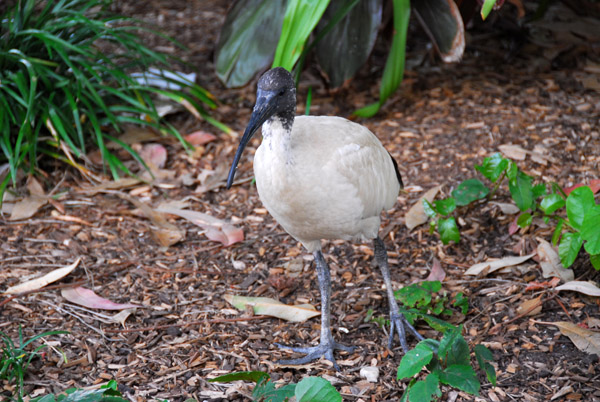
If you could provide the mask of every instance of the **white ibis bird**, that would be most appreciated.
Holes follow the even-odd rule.
[[[383,275],[389,300],[391,328],[389,335],[390,349],[396,329],[402,348],[407,351],[405,327],[419,339],[424,339],[399,311],[393,293],[385,246],[378,234],[382,210],[390,209],[396,201],[402,182],[396,163],[374,134],[363,126],[340,117],[322,116],[295,116],[296,104],[296,91],[292,75],[283,68],[274,68],[263,74],[258,83],[257,98],[249,123],[241,139],[228,177],[227,188],[231,188],[238,163],[245,147],[256,131],[262,126],[263,140],[254,157],[254,171],[258,193],[263,204],[280,225],[314,255],[321,294],[321,336],[319,345],[299,348],[281,345],[277,346],[306,354],[301,358],[281,361],[282,364],[304,364],[324,356],[338,368],[334,358],[334,350],[352,351],[353,347],[337,343],[333,338],[330,326],[331,280],[329,269],[321,250],[321,239],[374,240],[374,255]]]

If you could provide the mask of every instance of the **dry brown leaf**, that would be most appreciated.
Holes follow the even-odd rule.
[[[227,294],[224,296],[225,300],[241,311],[246,311],[247,306],[251,306],[255,314],[272,316],[292,322],[302,322],[321,314],[311,304],[291,305],[286,305],[274,299],[265,297],[246,297]]]
[[[428,221],[428,217],[424,211],[422,200],[426,199],[430,202],[432,202],[436,195],[443,186],[439,185],[427,191],[408,211],[405,216],[405,224],[408,229],[411,230],[420,225]]]
[[[490,202],[490,204],[494,205],[500,208],[501,212],[506,215],[514,215],[520,212],[520,209],[514,204],[508,203]]]
[[[142,182],[141,180],[136,178],[131,178],[124,178],[114,181],[109,181],[105,182],[93,187],[85,188],[81,190],[91,195],[108,190],[116,190],[129,188]]]
[[[26,197],[14,204],[11,210],[11,214],[9,220],[12,221],[26,219],[31,217],[43,206],[48,202],[48,198],[45,193],[40,183],[32,176],[29,176],[27,183],[27,188],[30,195]]]
[[[148,205],[140,201],[135,198],[123,193],[119,193],[120,197],[125,199],[132,203],[143,212],[146,217],[151,220],[153,224],[150,229],[153,236],[158,243],[165,247],[168,247],[181,241],[185,236],[186,231],[168,222],[163,214],[153,209]]]
[[[578,349],[589,354],[596,354],[600,355],[600,332],[592,331],[588,329],[582,328],[570,322],[555,322],[550,324],[557,326],[562,334],[570,338]]]
[[[562,264],[558,255],[552,246],[546,241],[541,238],[537,249],[537,253],[540,259],[540,264],[543,273],[543,277],[547,278],[552,277],[558,277],[565,282],[569,282],[574,280],[574,272],[570,269],[565,269]]]
[[[542,296],[541,295],[536,298],[527,300],[522,303],[517,309],[517,313],[520,315],[527,315],[531,316],[539,314],[542,310],[542,305],[541,300]]]
[[[600,288],[595,284],[591,282],[581,281],[571,281],[555,288],[557,291],[568,290],[574,291],[588,295],[593,296],[600,296]]]
[[[521,147],[517,145],[509,144],[499,145],[499,149],[505,156],[514,160],[518,160],[520,161],[525,160],[527,151]]]
[[[506,257],[501,259],[489,260],[485,262],[479,263],[472,266],[463,274],[465,275],[478,275],[487,269],[486,275],[490,273],[505,267],[512,266],[520,264],[534,256],[536,254],[530,254],[525,256],[519,257],[514,256],[510,257]]]
[[[143,307],[139,305],[128,303],[126,304],[116,303],[102,297],[101,297],[91,290],[81,287],[74,288],[65,288],[61,290],[61,295],[66,299],[71,302],[88,308],[110,310],[122,310]]]
[[[441,265],[440,261],[436,258],[434,256],[433,261],[433,262],[430,273],[426,279],[426,281],[440,281],[440,282],[444,280],[446,276],[446,274],[444,270]]]
[[[80,256],[75,262],[67,266],[56,269],[52,271],[47,274],[35,279],[14,286],[7,289],[4,293],[7,294],[13,294],[25,292],[39,289],[64,277],[73,271],[78,265],[81,260]]]

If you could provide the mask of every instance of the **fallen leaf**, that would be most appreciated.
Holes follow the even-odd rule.
[[[499,145],[499,149],[505,156],[514,160],[518,160],[520,161],[525,160],[527,151],[521,147],[517,145],[509,144]]]
[[[433,261],[433,262],[430,273],[426,279],[426,281],[443,281],[446,276],[446,274],[441,265],[440,261],[436,258],[434,256]]]
[[[158,134],[152,129],[148,127],[138,126],[127,126],[124,133],[118,137],[120,141],[128,145],[131,145],[136,143],[140,143],[159,140],[162,137]],[[111,149],[115,149],[122,148],[120,144],[111,141],[106,146]]]
[[[70,302],[90,308],[109,310],[120,310],[143,307],[142,306],[128,303],[124,304],[116,303],[101,297],[94,293],[92,290],[81,287],[75,288],[65,288],[61,290],[61,295]]]
[[[164,146],[160,144],[145,144],[139,153],[140,156],[152,171],[163,168],[165,166],[167,159],[167,152]]]
[[[7,289],[4,293],[7,294],[13,294],[25,292],[39,289],[64,277],[73,271],[78,265],[81,260],[80,256],[75,262],[67,266],[56,269],[40,277],[14,286]]]
[[[600,328],[600,319],[592,317],[588,317],[586,321],[587,324],[589,328]]]
[[[408,229],[411,230],[420,225],[428,221],[428,217],[424,210],[422,202],[423,199],[427,199],[431,203],[442,186],[439,185],[427,191],[408,211],[405,216],[405,224]]]
[[[562,334],[570,338],[578,349],[589,354],[595,354],[600,355],[600,333],[592,330],[582,328],[577,325],[570,322],[555,322],[550,324],[557,326]]]
[[[243,241],[244,237],[243,231],[227,222],[206,214],[200,212],[173,208],[159,208],[157,211],[179,216],[201,227],[206,231],[205,234],[210,240],[219,241],[225,246],[229,246],[238,242]]]
[[[557,287],[556,286],[556,291],[569,290],[581,293],[592,296],[600,296],[600,288],[591,282],[581,281],[574,281],[574,280]]]
[[[560,277],[565,282],[574,281],[574,274],[572,270],[564,268],[557,253],[551,245],[546,240],[540,240],[537,250],[537,253],[540,259],[540,263],[543,273],[543,277],[547,278],[552,277]]]
[[[467,275],[478,275],[482,272],[487,269],[488,274],[495,271],[505,267],[512,266],[520,264],[529,259],[535,255],[534,253],[528,255],[519,257],[515,256],[506,257],[501,259],[488,260],[488,261],[476,264],[470,267],[464,274]]]
[[[520,212],[519,208],[514,204],[510,203],[489,202],[493,205],[496,206],[500,209],[503,214],[508,215],[512,215],[516,214]]]
[[[558,277],[553,277],[551,281],[537,282],[533,281],[528,284],[525,290],[526,292],[529,291],[535,291],[550,288],[555,288],[558,284],[560,282],[560,278]]]
[[[578,183],[574,185],[566,188],[563,188],[564,193],[568,196],[571,192],[577,188],[585,186],[586,185],[582,183]]]
[[[515,217],[510,223],[508,231],[509,235],[513,235],[515,233],[519,230],[519,227],[517,223],[518,219],[518,217]]]
[[[572,392],[573,392],[573,388],[571,385],[568,385],[564,386],[551,397],[550,400],[552,401],[562,397]]]
[[[120,323],[123,327],[125,326],[125,322],[130,315],[131,315],[134,310],[133,308],[129,309],[125,309],[116,314],[111,317],[111,320],[116,323]]]
[[[83,188],[82,187],[82,191],[91,195],[108,190],[116,190],[129,188],[142,182],[141,180],[136,178],[124,178],[114,181],[109,181],[105,182],[93,187]]]
[[[203,145],[209,142],[216,140],[217,138],[216,136],[210,133],[203,131],[197,131],[184,136],[184,139],[192,145],[197,146]]]
[[[591,181],[590,179],[590,184],[589,186],[594,194],[598,193],[600,190],[600,179],[592,179]]]
[[[542,296],[541,295],[536,298],[527,300],[522,303],[517,309],[517,313],[520,315],[527,315],[531,316],[539,314],[542,310],[542,305],[541,300]]]
[[[241,311],[245,311],[247,306],[252,307],[255,314],[272,316],[292,322],[302,322],[321,314],[311,304],[291,305],[287,305],[271,298],[263,297],[247,297],[231,295],[228,294],[224,296],[225,300]]]
[[[30,195],[15,203],[12,208],[9,220],[11,221],[27,219],[33,216],[43,206],[48,203],[48,199],[40,183],[32,176],[29,176],[27,183],[27,188]]]

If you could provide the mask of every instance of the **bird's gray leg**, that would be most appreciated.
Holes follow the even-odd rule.
[[[384,280],[388,297],[390,310],[390,330],[388,344],[388,346],[391,350],[395,330],[397,330],[401,346],[405,353],[408,351],[408,346],[405,334],[406,333],[405,328],[414,334],[417,339],[422,340],[424,339],[399,311],[399,308],[395,299],[393,290],[391,280],[387,257],[387,252],[383,240],[378,236],[374,241],[374,252],[376,261],[382,273]]]
[[[330,322],[331,290],[331,279],[328,265],[325,260],[320,250],[314,253],[319,283],[319,287],[321,296],[321,328],[320,345],[312,347],[292,347],[283,345],[276,343],[278,347],[306,354],[305,356],[300,358],[287,360],[280,360],[278,364],[291,365],[296,365],[305,364],[318,359],[323,356],[333,363],[334,367],[339,371],[339,367],[336,362],[333,355],[334,350],[343,350],[351,353],[355,347],[340,344],[334,341],[331,331]]]

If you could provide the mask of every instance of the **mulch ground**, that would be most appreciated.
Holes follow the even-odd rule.
[[[310,257],[281,229],[263,207],[251,182],[251,155],[261,139],[255,139],[239,167],[240,184],[225,191],[223,176],[230,164],[238,140],[182,112],[170,119],[184,134],[201,129],[218,137],[189,155],[172,139],[155,140],[168,150],[167,173],[159,183],[116,189],[153,207],[166,200],[187,200],[191,208],[230,221],[245,231],[245,241],[226,247],[208,239],[196,225],[171,216],[168,221],[187,232],[183,241],[163,248],[152,234],[152,223],[128,198],[109,192],[89,193],[90,184],[76,172],[61,165],[44,166],[43,187],[61,196],[24,221],[0,220],[0,282],[3,288],[81,259],[79,267],[52,289],[0,300],[0,330],[16,339],[20,326],[26,338],[49,330],[67,330],[70,334],[45,338],[44,356],[33,361],[26,378],[27,392],[37,395],[100,384],[115,378],[130,400],[248,400],[252,388],[247,384],[214,384],[206,381],[218,375],[243,370],[266,370],[278,384],[298,381],[306,376],[322,376],[331,381],[348,401],[398,401],[407,383],[396,381],[396,371],[403,353],[399,347],[388,350],[386,329],[365,318],[371,308],[377,318],[387,315],[387,302],[378,269],[372,265],[372,246],[330,241],[322,246],[331,267],[333,290],[332,324],[337,341],[359,346],[353,354],[338,354],[339,374],[325,360],[301,367],[279,367],[276,360],[290,356],[272,345],[276,342],[299,345],[318,341],[319,318],[296,324],[237,311],[223,299],[226,294],[272,297],[288,304],[320,304],[316,276]],[[501,37],[474,31],[461,64],[443,65],[423,51],[425,43],[413,40],[406,80],[376,118],[359,121],[373,130],[397,160],[409,191],[383,219],[395,288],[426,278],[436,258],[445,270],[444,290],[451,296],[463,291],[469,298],[469,314],[450,319],[463,325],[468,342],[488,344],[494,354],[499,383],[494,388],[483,379],[480,398],[446,388],[443,400],[529,401],[558,400],[600,401],[600,373],[597,355],[584,354],[554,326],[539,322],[568,321],[579,324],[591,317],[600,319],[598,298],[552,290],[524,291],[528,283],[545,281],[536,262],[474,279],[463,275],[467,267],[490,258],[531,253],[541,239],[549,240],[553,229],[541,222],[510,235],[508,229],[515,216],[506,216],[491,204],[479,204],[460,213],[461,243],[444,246],[424,225],[409,232],[404,225],[404,215],[424,191],[439,184],[446,195],[460,182],[477,175],[472,167],[507,143],[544,153],[545,159],[519,161],[521,169],[538,179],[566,187],[598,177],[600,158],[600,95],[586,84],[598,78],[598,50],[584,43],[559,50],[529,43],[510,55]],[[222,88],[213,73],[212,52],[228,3],[174,0],[170,2],[119,2],[120,11],[140,18],[176,37],[189,48],[180,55],[199,70],[199,83],[215,93],[223,104],[213,115],[240,133],[245,128],[254,100],[254,83],[238,91]],[[299,106],[304,104],[308,86],[314,87],[311,113],[348,116],[353,109],[375,100],[385,53],[378,46],[372,60],[347,87],[329,94],[314,67],[308,69],[299,87]],[[81,308],[64,300],[60,288],[78,283],[115,302],[141,304],[122,325],[113,319],[114,312]],[[572,266],[577,280],[600,279],[584,255]],[[520,316],[516,309],[525,301],[542,295],[542,310],[533,316]],[[360,378],[360,367],[374,365],[381,371],[377,384]],[[508,203],[507,188],[500,189],[496,200]],[[437,332],[419,324],[424,336],[439,337]],[[292,265],[301,268],[300,276],[288,277]],[[13,388],[2,382],[6,398]]]

